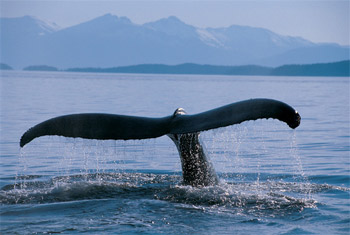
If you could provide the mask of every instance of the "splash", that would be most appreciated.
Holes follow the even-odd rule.
[[[307,208],[313,208],[317,207],[317,202],[312,199],[305,199],[300,196],[307,192],[317,193],[326,192],[330,190],[341,192],[349,192],[348,188],[337,187],[324,184],[311,184],[306,187],[300,185],[300,183],[274,182],[260,182],[259,187],[259,194],[256,193],[256,182],[224,183],[215,186],[205,187],[201,188],[181,185],[181,178],[180,174],[175,175],[163,174],[141,173],[94,173],[96,174],[63,176],[53,178],[45,180],[43,176],[28,177],[24,187],[19,183],[5,186],[0,191],[0,200],[1,204],[37,204],[58,203],[71,201],[98,200],[104,200],[108,199],[119,200],[127,199],[130,200],[156,200],[170,202],[182,207],[192,207],[201,208],[205,210],[223,211],[233,213],[242,213],[257,216],[271,216],[295,213],[299,212]],[[292,178],[294,176],[290,175],[288,177]]]
[[[308,189],[310,184],[307,176],[304,171],[301,157],[298,151],[296,131],[287,131],[279,124],[269,120],[259,121],[242,123],[241,125],[218,129],[212,132],[208,135],[205,133],[204,137],[207,143],[212,143],[207,145],[215,167],[218,171],[226,174],[226,178],[225,183],[236,182],[254,181],[255,187],[255,192],[258,196],[262,193],[261,184],[266,181],[273,182],[275,181],[280,182],[289,181],[300,183],[299,186],[305,188],[303,199],[312,199],[311,195]],[[293,178],[283,177],[292,173]],[[252,177],[246,178],[242,176],[247,174]]]
[[[296,181],[305,182],[302,184],[300,184],[301,187],[308,199],[310,199],[312,198],[311,191],[311,184],[308,178],[303,169],[303,167],[301,157],[298,151],[297,142],[296,132],[294,130],[292,136],[291,134],[290,147],[290,154],[291,156],[294,160],[296,164],[295,163],[296,173],[297,173],[294,177]]]

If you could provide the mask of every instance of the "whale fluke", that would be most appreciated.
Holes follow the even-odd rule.
[[[22,147],[37,137],[49,135],[55,135],[69,137],[78,137],[90,139],[98,139],[102,140],[111,139],[119,140],[138,139],[155,138],[164,135],[168,135],[176,145],[180,156],[181,161],[184,184],[195,186],[203,186],[214,185],[219,182],[218,178],[212,165],[209,161],[200,142],[199,133],[206,130],[237,124],[245,121],[266,118],[273,118],[285,122],[293,129],[300,125],[300,115],[290,106],[282,102],[269,99],[252,99],[231,104],[205,112],[193,115],[186,115],[185,111],[180,108],[175,111],[173,115],[161,118],[153,118],[129,116],[110,114],[102,114],[92,113],[67,115],[53,118],[43,122],[31,128],[22,135],[20,142],[20,146]]]
[[[300,115],[290,106],[282,102],[269,99],[252,99],[231,104],[208,111],[193,115],[173,115],[161,118],[154,118],[109,114],[90,113],[66,115],[53,118],[40,123],[26,131],[21,138],[20,145],[22,147],[34,139],[41,136],[53,135],[69,137],[79,137],[83,138],[105,140],[110,139],[121,140],[155,138],[168,134],[179,134],[194,133],[231,125],[238,124],[245,121],[266,118],[272,118],[277,119],[286,123],[292,128],[296,128],[300,123]]]
[[[83,113],[85,114],[75,114],[56,117],[43,122],[31,128],[22,135],[20,142],[20,146],[22,147],[34,139],[41,136],[53,135],[69,137],[79,137],[89,139],[94,139],[105,140],[109,139],[122,140],[137,139],[156,138],[169,133],[169,118],[150,118],[129,116],[109,114]]]
[[[270,118],[277,119],[286,123],[293,129],[299,126],[301,118],[297,111],[290,106],[280,101],[268,99],[252,99],[226,105],[206,112],[193,115],[180,115],[172,121],[170,134],[180,134],[204,131],[241,123],[245,121],[261,119],[268,119]]]

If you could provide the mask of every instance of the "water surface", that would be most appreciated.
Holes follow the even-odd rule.
[[[92,234],[137,233],[155,234],[159,233],[248,234],[298,234],[302,233],[348,234],[350,227],[349,189],[350,185],[349,134],[349,78],[326,77],[267,77],[106,74],[27,72],[10,71],[1,73],[1,107],[0,132],[1,170],[0,174],[1,230],[2,234],[65,233],[87,232]],[[302,118],[301,125],[294,131],[285,124],[275,120],[248,121],[239,125],[201,133],[201,137],[221,180],[220,185],[200,188],[181,185],[181,165],[176,148],[168,137],[137,141],[106,141],[88,140],[59,137],[43,137],[36,139],[22,149],[18,146],[20,137],[30,126],[59,115],[86,112],[97,112],[156,117],[171,115],[176,108],[183,107],[188,113],[193,114],[249,98],[270,98],[284,101],[298,110]]]

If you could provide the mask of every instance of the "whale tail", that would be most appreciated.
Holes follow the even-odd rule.
[[[21,138],[20,145],[22,147],[34,139],[41,136],[53,135],[69,137],[106,140],[107,139],[121,140],[155,138],[168,134],[181,134],[192,133],[238,124],[245,121],[266,118],[273,118],[285,122],[293,129],[300,125],[300,114],[290,106],[282,102],[269,99],[252,99],[231,104],[205,112],[193,115],[173,115],[161,118],[154,118],[129,116],[121,115],[92,113],[65,115],[53,118],[40,123],[26,131]],[[185,113],[183,108],[179,112]]]

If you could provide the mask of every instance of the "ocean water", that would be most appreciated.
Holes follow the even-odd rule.
[[[349,78],[331,77],[275,77],[106,74],[81,73],[1,71],[0,160],[0,210],[1,234],[46,234],[55,233],[70,234],[83,232],[89,234],[190,234],[350,234],[350,147]],[[176,108],[183,107],[190,115],[231,103],[251,98],[270,98],[284,101],[298,110],[302,118],[301,125],[295,130],[276,120],[258,120],[200,133],[202,140],[220,178],[220,185],[198,188],[182,185],[180,160],[175,146],[168,137],[134,141],[99,141],[49,136],[36,139],[21,149],[18,140],[27,129],[40,122],[58,115],[87,112],[95,112],[154,117],[170,116]]]

